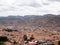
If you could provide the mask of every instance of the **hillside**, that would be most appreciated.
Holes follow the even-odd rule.
[[[55,43],[55,40],[59,40],[60,38],[60,15],[55,16],[57,15],[47,14],[43,16],[36,16],[38,15],[34,16],[36,15],[32,16],[34,15],[30,16],[26,15],[28,16],[12,16],[4,17],[0,17],[0,36],[6,36],[10,41],[9,42],[5,42],[5,43],[10,45],[14,44],[14,40],[15,41],[19,44],[17,45],[23,45],[24,43],[23,44],[24,40],[23,42],[23,36],[26,35],[27,35],[29,39],[31,35],[33,35],[35,39],[33,40],[38,41],[36,40],[40,41],[38,40],[46,41],[47,40],[51,42]]]
[[[33,16],[26,15],[28,16],[12,16],[4,17],[0,17],[0,23],[1,27],[2,27],[6,26],[4,27],[9,26],[13,26],[14,27],[15,25],[16,28],[23,27],[30,27],[28,28],[32,27],[30,28],[34,27],[32,28],[39,27],[50,28],[54,28],[52,29],[57,28],[54,30],[59,30],[60,24],[60,16],[59,15],[55,16],[57,15],[47,14],[43,16],[36,16],[38,15],[35,16],[31,15]]]

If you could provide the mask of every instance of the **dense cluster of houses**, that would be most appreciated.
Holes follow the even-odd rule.
[[[60,40],[56,40],[52,42],[51,42],[47,40],[34,40],[34,39],[30,41],[26,41],[25,39],[24,44],[25,45],[60,45]]]
[[[59,41],[55,41],[54,43],[49,42],[45,42],[35,41],[29,41],[28,44],[25,40],[24,45],[60,45],[60,40],[57,40]]]

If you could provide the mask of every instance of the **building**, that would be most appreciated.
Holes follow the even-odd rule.
[[[36,42],[29,42],[28,45],[36,45]]]
[[[52,43],[45,43],[42,45],[55,45]]]
[[[60,45],[60,40],[57,40],[53,43],[56,45]]]

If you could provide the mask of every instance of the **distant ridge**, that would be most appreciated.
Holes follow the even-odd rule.
[[[40,27],[38,26],[45,27],[60,27],[60,15],[47,14],[43,16],[34,15],[33,17],[33,15],[29,16],[31,15],[21,16],[12,16],[4,17],[0,17],[0,25],[17,25],[24,26],[22,25],[29,26],[36,26]]]

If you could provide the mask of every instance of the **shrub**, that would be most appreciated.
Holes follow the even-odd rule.
[[[23,37],[24,41],[27,41],[27,35],[24,35]]]
[[[7,37],[5,36],[0,36],[0,42],[4,42],[9,41]]]
[[[0,42],[0,45],[6,45],[2,42]]]
[[[12,32],[14,31],[17,32],[17,30],[10,29],[6,28],[8,29],[3,29],[3,31]]]
[[[17,42],[15,41],[12,43],[17,44]]]
[[[34,40],[34,36],[32,35],[31,34],[30,41]]]

